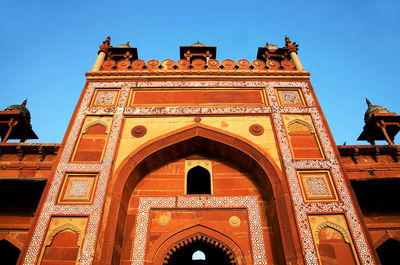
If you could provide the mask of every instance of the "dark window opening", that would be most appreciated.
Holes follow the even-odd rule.
[[[189,170],[187,174],[187,194],[211,194],[211,178],[210,174],[208,170],[200,166],[196,166]]]
[[[397,264],[396,261],[398,262],[400,259],[400,242],[394,239],[390,238],[377,248],[376,250],[382,265],[386,265]]]
[[[33,216],[35,212],[43,192],[46,183],[46,179],[24,178],[15,178],[11,179],[0,179],[0,215],[22,215]]]
[[[2,239],[4,240],[0,240],[0,248],[1,264],[8,265],[14,265],[16,264],[20,254],[20,250],[12,244],[8,242],[9,241]]]
[[[396,215],[400,214],[400,197],[398,192],[400,189],[400,179],[395,179],[381,179],[359,180],[352,180],[351,183],[361,209],[364,216],[379,216]]]

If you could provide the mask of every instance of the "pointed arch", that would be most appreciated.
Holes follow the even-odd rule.
[[[87,132],[92,126],[99,125],[104,127],[105,129],[105,134],[108,134],[109,129],[109,125],[103,120],[102,120],[98,119],[100,120],[95,120],[85,125],[82,131],[82,134],[88,133]]]
[[[106,215],[103,216],[102,225],[99,243],[103,245],[102,251],[95,259],[107,262],[119,263],[119,249],[121,249],[127,214],[126,210],[128,206],[130,196],[140,179],[152,170],[170,161],[193,154],[220,157],[233,162],[253,176],[256,184],[263,194],[263,199],[268,205],[271,222],[274,233],[272,239],[274,243],[278,245],[277,250],[274,254],[277,258],[277,263],[296,263],[301,258],[295,253],[300,253],[299,246],[294,243],[299,241],[296,231],[291,228],[295,227],[293,211],[287,184],[280,169],[271,156],[255,144],[242,137],[220,129],[196,123],[152,139],[134,150],[121,164],[110,181]]]
[[[351,244],[351,241],[349,237],[347,232],[340,226],[332,222],[328,221],[326,221],[318,226],[315,232],[316,234],[316,239],[318,240],[319,233],[324,229],[328,227],[338,232],[342,235],[345,242],[349,244]]]
[[[195,225],[197,226],[188,227],[184,229],[162,237],[158,241],[162,242],[153,257],[152,264],[168,264],[168,262],[179,249],[196,242],[203,242],[208,245],[212,245],[222,250],[220,254],[225,254],[229,260],[231,264],[240,265],[244,265],[243,253],[239,246],[227,236],[208,227],[201,225]]]
[[[297,119],[295,119],[289,122],[287,127],[288,133],[290,133],[292,129],[295,125],[300,125],[306,127],[310,133],[314,134],[314,129],[312,125],[307,122],[303,120]]]
[[[47,239],[45,245],[50,245],[53,241],[54,237],[58,234],[65,231],[70,231],[77,234],[78,235],[78,247],[80,246],[79,243],[80,242],[82,242],[83,235],[81,230],[76,226],[72,224],[68,223],[65,224],[60,226],[52,230]]]
[[[354,265],[359,264],[356,252],[353,245],[350,237],[347,231],[341,226],[329,221],[326,221],[318,226],[315,232],[316,234],[316,240],[317,248],[320,260],[322,265],[332,264],[332,262],[339,264],[343,264]]]
[[[298,119],[294,119],[287,124],[287,130],[292,153],[295,159],[319,159],[323,158],[323,152],[320,146],[317,134],[314,129],[313,125],[303,120]]]

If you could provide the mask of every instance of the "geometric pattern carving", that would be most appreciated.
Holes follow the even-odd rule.
[[[327,195],[331,195],[330,194],[326,181],[324,177],[316,176],[314,177],[308,177],[304,179],[307,181],[305,181],[307,188],[309,192],[309,196]]]
[[[290,89],[285,90],[283,89],[278,89],[277,91],[278,95],[278,99],[279,105],[284,106],[304,106],[304,103],[301,95],[301,91],[298,89],[293,90],[293,89],[288,90]]]
[[[80,204],[84,203],[87,204],[92,202],[94,193],[94,189],[97,178],[97,174],[67,174],[65,178],[58,202],[62,204]]]
[[[306,201],[311,200],[337,200],[335,189],[333,188],[332,181],[330,175],[328,171],[299,171],[298,174],[302,188],[304,198]]]
[[[90,179],[73,179],[75,180],[70,179],[66,194],[64,198],[65,199],[66,197],[79,198],[86,197],[89,190]]]
[[[118,99],[119,91],[121,90],[103,90],[97,89],[95,92],[94,99],[91,105],[91,107],[114,107]]]

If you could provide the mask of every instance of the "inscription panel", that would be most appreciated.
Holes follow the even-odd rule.
[[[233,105],[237,104],[244,105],[265,105],[265,98],[262,89],[245,89],[241,90],[233,89],[207,89],[173,89],[166,91],[154,89],[150,90],[133,90],[129,106],[152,105],[152,106],[163,105]]]

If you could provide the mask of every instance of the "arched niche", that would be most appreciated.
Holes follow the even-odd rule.
[[[218,157],[230,161],[249,173],[253,177],[255,182],[262,192],[262,198],[268,206],[268,211],[267,215],[271,217],[272,230],[274,231],[272,241],[272,252],[276,263],[290,263],[295,264],[302,263],[302,258],[297,254],[301,251],[295,243],[299,240],[295,230],[295,223],[287,185],[279,168],[271,157],[256,145],[241,137],[219,129],[199,124],[194,124],[161,136],[149,141],[132,152],[121,164],[114,175],[109,186],[107,207],[102,224],[102,230],[98,244],[102,246],[96,254],[95,260],[109,262],[113,264],[119,264],[126,223],[127,214],[126,210],[132,193],[141,178],[154,169],[168,162],[194,154],[203,155],[207,157]]]
[[[103,121],[93,121],[85,126],[82,131],[73,159],[74,162],[97,162],[101,161],[103,154],[104,148],[106,144],[108,133],[108,128],[107,124]]]
[[[318,159],[323,158],[323,154],[319,144],[317,135],[312,125],[305,121],[298,119],[296,119],[289,122],[287,127],[289,138],[290,143],[294,158],[301,159]]]
[[[349,237],[344,229],[337,225],[325,224],[327,225],[321,225],[319,229],[317,229],[318,239],[318,250],[321,262],[322,265],[341,264],[355,265],[358,264],[354,255],[353,251]]]
[[[83,235],[80,229],[72,224],[68,223],[53,229],[45,241],[44,246],[43,254],[41,257],[41,263],[46,264],[55,264],[60,262],[64,262],[66,264],[75,264],[79,254],[80,247],[80,243],[82,240]]]

